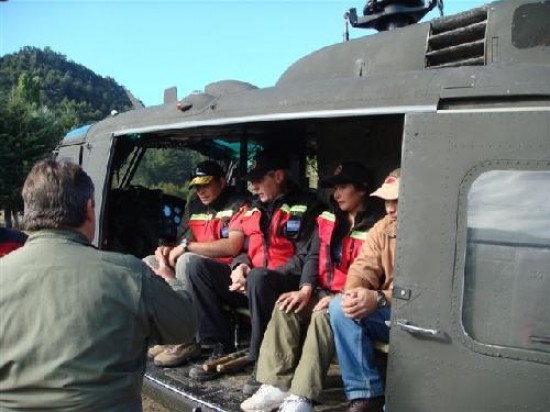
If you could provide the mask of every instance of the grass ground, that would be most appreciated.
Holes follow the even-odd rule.
[[[150,398],[143,394],[142,393],[143,411],[144,412],[171,412],[166,408],[162,405]]]

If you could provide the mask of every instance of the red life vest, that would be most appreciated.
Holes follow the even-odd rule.
[[[353,230],[342,239],[342,256],[338,265],[333,264],[330,251],[331,245],[330,241],[335,227],[335,222],[336,218],[334,214],[329,212],[323,212],[317,219],[320,243],[319,258],[319,287],[326,290],[337,293],[343,289],[349,267],[358,254],[364,241],[367,236],[368,230]]]
[[[17,249],[22,246],[22,244],[18,242],[12,241],[8,241],[0,243],[0,257],[4,256]]]
[[[227,238],[228,234],[229,223],[236,212],[231,209],[216,212],[198,213],[191,214],[188,221],[188,229],[191,231],[194,241],[199,242],[209,242],[221,239],[222,238]]]
[[[27,235],[19,231],[6,228],[0,227],[0,257],[4,256],[17,249],[22,246],[25,242]]]
[[[301,223],[300,219],[307,209],[307,205],[294,205],[290,206],[286,202],[274,211],[270,222],[267,237],[261,232],[260,223],[262,212],[259,208],[254,208],[245,212],[242,217],[240,224],[242,231],[248,240],[247,253],[251,261],[253,267],[265,267],[269,269],[274,269],[279,267],[286,263],[295,253],[295,247],[293,236],[298,233]]]
[[[212,207],[205,206],[197,198],[190,201],[189,210],[189,216],[185,233],[181,236],[196,242],[210,242],[228,237],[230,224],[244,209],[242,207],[246,199],[240,196],[239,195],[219,195],[223,197],[221,198],[211,206],[220,206],[222,210],[216,210]],[[231,263],[233,256],[224,257],[214,258],[216,260],[223,263]]]

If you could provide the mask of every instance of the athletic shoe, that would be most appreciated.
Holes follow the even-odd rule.
[[[288,392],[284,391],[274,386],[263,384],[254,395],[242,402],[240,406],[243,411],[248,412],[269,412],[274,410],[279,407],[287,396]]]
[[[291,394],[283,400],[284,401],[277,411],[282,412],[314,412],[314,409],[311,400],[307,398],[294,395]]]

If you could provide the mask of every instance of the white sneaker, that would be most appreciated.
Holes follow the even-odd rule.
[[[242,402],[240,406],[243,411],[248,412],[271,412],[280,406],[288,395],[289,393],[273,386],[264,384],[259,388],[254,395]]]
[[[281,405],[278,410],[280,412],[314,412],[314,409],[311,400],[307,398],[294,395],[292,394],[286,397]]]

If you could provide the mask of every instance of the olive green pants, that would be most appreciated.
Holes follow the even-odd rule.
[[[275,386],[284,390],[289,390],[291,394],[308,398],[314,400],[320,396],[328,369],[334,354],[334,342],[327,311],[311,312],[318,299],[313,298],[309,305],[299,313],[285,313],[275,307],[263,339],[257,366],[257,380],[263,383]]]

